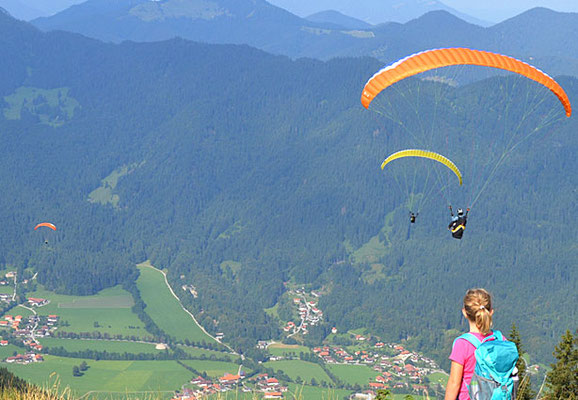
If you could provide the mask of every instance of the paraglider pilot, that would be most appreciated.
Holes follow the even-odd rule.
[[[420,213],[409,212],[410,217],[410,221],[411,223],[415,223],[416,219],[416,218],[419,214]]]
[[[462,239],[463,234],[467,223],[467,218],[470,210],[468,207],[465,214],[461,208],[457,210],[457,215],[458,216],[454,215],[451,205],[449,207],[451,215],[452,220],[448,227],[452,234],[455,239]]]

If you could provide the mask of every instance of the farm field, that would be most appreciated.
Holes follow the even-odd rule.
[[[62,389],[69,387],[77,395],[83,395],[90,391],[107,392],[116,392],[151,391],[155,392],[170,391],[178,389],[192,377],[191,373],[175,361],[103,361],[85,360],[90,368],[80,377],[72,377],[72,367],[80,364],[84,359],[65,358],[46,355],[45,362],[27,365],[5,364],[7,368],[18,376],[42,387],[51,386],[57,376]],[[51,377],[52,373],[56,374]]]
[[[310,353],[310,349],[304,346],[296,345],[289,345],[281,343],[274,343],[267,347],[269,353],[274,356],[282,356],[290,354],[294,354],[298,357],[300,352],[306,353],[306,354]]]
[[[199,342],[203,341],[210,342],[215,341],[205,334],[190,316],[182,308],[180,304],[167,287],[162,273],[154,269],[147,263],[138,264],[140,275],[137,280],[137,285],[143,300],[147,306],[145,311],[161,329],[171,336],[183,341],[186,339]]]
[[[11,286],[5,285],[4,286],[0,286],[0,294],[12,294],[14,290],[15,289]]]
[[[178,348],[182,350],[191,356],[197,358],[202,357],[203,355],[207,358],[214,356],[218,358],[223,358],[229,356],[233,360],[237,359],[240,356],[226,352],[222,352],[211,350],[195,347],[186,346],[182,345],[178,345]]]
[[[445,387],[448,381],[449,377],[450,376],[445,373],[437,372],[427,376],[430,382],[434,383],[439,383],[444,387]]]
[[[347,384],[351,384],[353,385],[358,384],[361,386],[366,386],[369,382],[374,380],[378,373],[371,368],[367,366],[363,365],[328,365],[329,370],[337,377]]]
[[[232,362],[228,362],[205,360],[182,360],[182,363],[200,372],[206,372],[208,376],[215,378],[224,376],[227,373],[233,374],[237,374],[239,367],[240,366]],[[251,371],[245,368],[243,369],[248,373]]]
[[[51,303],[35,309],[39,315],[46,316],[52,314],[59,315],[61,323],[65,321],[70,325],[59,327],[60,331],[77,333],[84,332],[96,332],[107,333],[111,335],[120,334],[126,336],[144,337],[149,335],[146,331],[143,324],[131,310],[134,301],[131,295],[120,287],[120,286],[106,289],[93,296],[72,296],[56,294],[42,289],[27,294],[28,297],[43,298],[48,299]]]
[[[155,349],[155,344],[122,341],[100,340],[69,339],[49,338],[42,338],[38,340],[44,347],[51,348],[62,347],[71,352],[87,350],[102,351],[106,351],[110,353],[128,353],[137,354],[141,353],[156,354],[164,351]]]
[[[12,345],[9,345],[5,346],[0,346],[0,361],[8,357],[12,357],[14,352],[23,353],[25,349]],[[0,335],[1,337],[2,330],[0,330]],[[5,365],[4,364],[0,364],[0,367]]]
[[[283,360],[279,361],[272,361],[264,363],[264,367],[271,368],[276,371],[281,370],[294,380],[298,377],[301,377],[304,381],[309,382],[314,378],[319,383],[323,381],[328,383],[332,383],[332,381],[322,368],[317,364],[305,361],[297,360]]]
[[[28,309],[19,305],[13,308],[12,308],[8,314],[10,314],[14,316],[21,315],[21,316],[26,318],[34,314],[33,312]]]

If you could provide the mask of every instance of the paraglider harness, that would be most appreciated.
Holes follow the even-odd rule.
[[[453,210],[451,204],[449,207],[452,217],[452,221],[447,228],[451,231],[453,238],[458,239],[462,239],[463,234],[467,223],[467,218],[470,210],[468,207],[464,216],[463,211],[459,210],[457,217],[454,215]]]

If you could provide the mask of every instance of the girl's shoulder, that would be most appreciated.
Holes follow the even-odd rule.
[[[470,343],[476,347],[477,347],[485,340],[493,336],[495,340],[507,340],[499,330],[493,330],[489,333],[484,335],[484,334],[477,332],[468,332],[461,335],[457,337],[454,341],[454,346],[459,339],[463,340]]]

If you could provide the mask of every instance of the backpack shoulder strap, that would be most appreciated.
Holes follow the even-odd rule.
[[[477,337],[470,333],[465,333],[460,336],[454,340],[453,347],[458,339],[462,339],[466,340],[471,344],[477,349],[481,344],[482,343]]]
[[[504,339],[504,338],[501,332],[497,330],[493,330],[491,335],[490,335],[486,337],[482,340],[482,343],[493,340],[499,341],[503,341]]]

